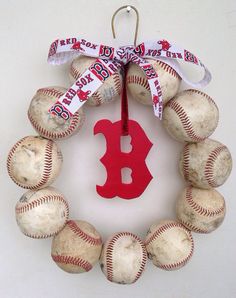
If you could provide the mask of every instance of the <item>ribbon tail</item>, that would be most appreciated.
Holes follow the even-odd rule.
[[[158,75],[156,71],[151,64],[145,63],[147,64],[141,64],[139,65],[145,74],[146,78],[148,81],[152,98],[154,113],[161,121],[162,118],[163,108],[163,104],[162,91],[160,85],[159,78],[158,80]]]
[[[182,70],[178,61],[169,59],[164,57],[160,57],[157,59],[155,59],[163,62],[171,67],[175,70],[185,83],[192,87],[197,88],[201,88],[206,86],[207,85],[208,85],[212,78],[210,71],[200,62],[204,70],[204,75],[202,79],[196,82],[194,82],[188,79],[187,76]]]

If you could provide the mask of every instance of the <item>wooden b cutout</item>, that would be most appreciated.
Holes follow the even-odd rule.
[[[131,199],[139,197],[144,191],[153,178],[148,169],[145,160],[153,144],[149,140],[141,126],[135,120],[128,120],[129,134],[131,137],[132,150],[127,153],[121,151],[122,120],[113,123],[108,120],[104,119],[96,122],[94,129],[94,134],[102,133],[106,139],[106,151],[103,157],[100,159],[107,171],[107,178],[105,184],[102,186],[97,185],[96,188],[99,195],[105,198],[112,198],[116,196],[125,199]],[[133,181],[130,183],[122,183],[122,168],[130,168],[132,172],[131,176]]]

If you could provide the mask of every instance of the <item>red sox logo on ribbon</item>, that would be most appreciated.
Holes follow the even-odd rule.
[[[157,42],[159,43],[158,44],[162,45],[162,50],[164,51],[168,51],[169,50],[171,46],[169,42],[166,40],[161,40]]]
[[[211,74],[201,61],[194,55],[190,52],[171,43],[166,40],[162,39],[151,42],[144,42],[137,46],[125,46],[117,48],[108,46],[95,44],[84,39],[76,38],[69,38],[54,41],[49,49],[48,62],[52,64],[63,64],[81,54],[97,58],[95,62],[86,70],[58,101],[56,104],[51,107],[50,112],[58,115],[66,119],[72,116],[85,102],[88,98],[88,94],[90,97],[103,83],[107,79],[115,72],[125,64],[132,62],[140,66],[147,78],[150,88],[153,100],[153,106],[155,115],[161,119],[163,107],[162,102],[162,93],[158,78],[158,74],[152,66],[145,58],[160,60],[171,66],[188,85],[196,88],[200,88],[208,84],[211,79]],[[193,63],[204,70],[204,77],[198,82],[193,82],[187,79],[186,75],[182,71],[178,61],[184,61],[189,63]]]

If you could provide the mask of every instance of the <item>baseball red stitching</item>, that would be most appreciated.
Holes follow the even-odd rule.
[[[176,71],[171,66],[167,64],[162,61],[157,60],[157,62],[156,60],[157,64],[159,64],[162,68],[173,76],[177,78],[181,78],[180,77]]]
[[[114,83],[115,91],[116,91],[118,95],[120,95],[122,87],[121,84],[120,76],[118,72],[115,72],[113,75]]]
[[[102,98],[99,92],[97,91],[93,93],[92,96],[94,100],[95,98],[96,106],[98,106],[102,104]]]
[[[195,226],[190,223],[183,220],[184,219],[179,218],[179,220],[185,227],[194,232],[198,233],[202,233],[206,234],[210,232],[209,231],[202,229],[199,228]]]
[[[183,152],[183,158],[182,165],[183,173],[185,180],[189,181],[189,162],[190,158],[189,151],[189,146],[187,143],[184,147]]]
[[[37,92],[37,93],[49,96],[58,98],[59,99],[64,93],[53,88],[40,88],[42,89],[38,89]]]
[[[214,188],[215,187],[219,186],[215,180],[214,177],[214,164],[221,152],[227,150],[227,147],[225,146],[220,146],[216,148],[210,153],[206,163],[205,170],[204,172],[206,180],[210,186]]]
[[[51,255],[53,260],[58,263],[74,265],[82,268],[86,271],[88,272],[89,271],[92,269],[92,265],[89,262],[82,259],[78,257],[67,256],[57,255],[53,255],[53,254]]]
[[[70,219],[67,223],[67,225],[72,231],[73,232],[77,235],[83,240],[91,245],[93,245],[98,246],[102,244],[102,240],[101,237],[97,238],[95,238],[89,235],[80,229],[80,228],[76,223],[75,221],[71,220]]]
[[[34,201],[28,203],[22,202],[21,201],[21,206],[16,207],[15,211],[16,211],[17,214],[21,214],[25,212],[29,211],[45,203],[56,202],[60,202],[64,204],[66,209],[66,216],[65,214],[66,219],[68,219],[69,213],[69,208],[68,204],[65,199],[61,196],[57,195],[48,195],[44,196],[34,200]]]
[[[158,264],[158,268],[159,267],[166,270],[176,269],[185,265],[192,256],[194,248],[194,244],[192,236],[189,230],[186,229],[181,223],[175,222],[172,222],[165,224],[162,226],[150,236],[150,238],[145,241],[145,245],[147,246],[148,245],[155,240],[162,234],[168,230],[169,229],[173,228],[178,227],[184,230],[188,235],[190,239],[191,245],[191,249],[188,256],[184,259],[181,261],[175,263],[164,265],[162,265]]]
[[[205,140],[208,137],[201,137],[196,134],[193,129],[192,124],[187,114],[184,110],[184,108],[179,105],[174,99],[172,99],[167,103],[166,107],[168,107],[175,111],[179,118],[189,138],[190,136],[191,140],[198,142]]]
[[[141,239],[136,236],[135,239],[138,240],[138,241],[140,244],[142,248],[142,260],[139,271],[138,271],[134,280],[135,283],[138,280],[145,268],[145,267],[147,260],[147,253],[146,248],[144,244],[141,240]],[[135,236],[134,234],[133,236]]]
[[[38,189],[46,184],[48,181],[49,180],[52,169],[52,154],[53,142],[50,140],[47,141],[47,143],[45,151],[44,164],[44,168],[42,176],[42,178],[39,182],[38,184],[31,186],[27,186],[19,182],[12,176],[11,169],[11,164],[12,156],[13,158],[15,152],[19,146],[27,137],[26,137],[21,140],[17,142],[11,150],[8,157],[7,163],[7,167],[9,175],[14,182],[19,186],[26,189],[30,189],[35,190],[33,189]]]
[[[45,151],[44,166],[44,168],[42,178],[40,182],[35,186],[30,189],[36,189],[41,187],[45,185],[47,182],[49,180],[52,169],[52,157],[53,141],[49,140],[48,140]]]
[[[186,190],[186,197],[185,195],[186,200],[192,209],[198,213],[199,214],[203,216],[212,217],[216,216],[222,213],[223,212],[225,208],[225,204],[223,202],[223,206],[215,210],[210,210],[201,206],[195,201],[194,200],[192,196],[192,188],[190,185]]]
[[[145,77],[141,77],[134,75],[131,75],[127,76],[126,82],[127,86],[129,84],[137,84],[141,86],[147,90],[150,91],[150,87],[148,81]]]
[[[160,67],[161,66],[165,71],[169,73],[173,76],[177,78],[181,78],[180,77],[176,71],[169,65],[165,63],[162,61],[157,60],[156,63],[157,61],[157,65],[158,63]]]
[[[76,80],[78,79],[81,74],[73,65],[73,62],[70,67],[70,73],[72,77]]]
[[[185,232],[188,232],[180,223],[176,222],[171,222],[163,225],[157,230],[145,241],[145,243],[146,247],[148,245],[152,242],[158,237],[169,229],[177,227],[181,228],[185,230],[187,231]]]
[[[141,239],[137,236],[129,232],[121,232],[117,234],[110,240],[106,250],[106,261],[107,277],[109,281],[113,281],[113,252],[114,246],[117,240],[121,237],[126,236],[130,236],[134,238],[134,239],[138,241],[142,248],[142,260],[139,271],[138,272],[135,277],[134,282],[139,278],[143,271],[144,270],[147,259],[147,256],[146,249]]]

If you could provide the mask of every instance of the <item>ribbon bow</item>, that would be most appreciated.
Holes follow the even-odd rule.
[[[199,59],[193,54],[187,50],[179,47],[167,41],[162,39],[154,41],[144,42],[136,46],[124,46],[117,48],[104,45],[98,45],[84,39],[76,38],[69,38],[67,39],[58,39],[51,44],[48,56],[48,62],[55,65],[60,65],[82,54],[91,57],[97,58],[95,61],[59,99],[49,110],[50,113],[60,116],[66,120],[74,114],[98,88],[102,85],[104,81],[126,64],[132,62],[138,65],[144,72],[149,84],[153,102],[154,114],[161,119],[163,110],[162,97],[162,92],[158,78],[158,74],[150,63],[145,59],[148,58],[162,61],[172,67],[185,82],[189,85],[196,88],[200,88],[208,84],[211,79],[211,75],[209,71]],[[204,76],[199,82],[191,82],[182,71],[178,61],[183,61],[194,64],[204,69]]]

